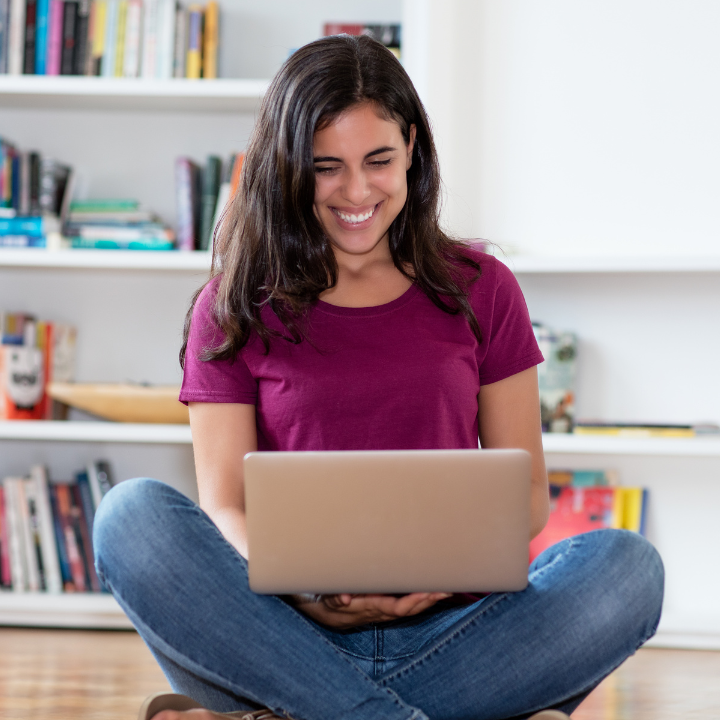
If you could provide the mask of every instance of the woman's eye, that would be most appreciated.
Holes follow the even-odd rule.
[[[370,165],[374,167],[381,167],[389,165],[392,161],[392,157],[384,160],[375,160],[370,162]]]
[[[327,174],[325,175],[331,174],[340,169],[339,168],[330,166],[315,166],[315,172],[318,174]]]

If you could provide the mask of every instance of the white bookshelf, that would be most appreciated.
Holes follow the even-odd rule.
[[[132,624],[113,597],[105,593],[77,593],[51,594],[43,592],[24,592],[0,591],[0,625],[19,626],[81,628],[94,629],[131,629]]]
[[[191,252],[169,251],[68,249],[64,250],[47,250],[43,248],[0,248],[0,267],[98,269],[177,271],[208,271],[211,265],[211,253],[200,251]]]
[[[543,438],[543,446],[546,454],[573,454],[603,456],[631,455],[638,456],[660,456],[720,458],[720,436],[699,436],[695,438],[642,438],[599,436],[590,436],[556,433],[544,433]]]
[[[199,112],[255,112],[270,82],[263,79],[231,79],[201,80],[171,79],[167,80],[66,76],[0,75],[0,104],[37,108],[99,110],[113,110],[117,109],[146,111],[165,110]]]
[[[514,272],[520,274],[553,274],[642,273],[711,273],[720,272],[720,255],[696,256],[669,256],[599,256],[519,255],[496,253],[497,257]]]
[[[0,440],[12,440],[62,442],[151,444],[190,444],[192,440],[189,425],[177,424],[151,424],[80,421],[0,421]]]

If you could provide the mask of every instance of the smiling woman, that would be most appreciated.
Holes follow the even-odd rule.
[[[123,482],[107,493],[94,522],[98,572],[133,621],[175,689],[189,695],[152,697],[143,707],[140,720],[208,720],[223,711],[308,720],[486,720],[515,717],[563,718],[607,675],[655,631],[662,597],[662,565],[652,546],[635,534],[609,530],[567,540],[542,553],[530,566],[528,588],[520,592],[454,596],[422,587],[408,595],[348,594],[286,597],[254,594],[248,586],[243,457],[247,452],[447,449],[522,448],[532,456],[528,539],[541,531],[548,515],[548,490],[541,439],[536,365],[542,361],[522,295],[513,274],[494,258],[443,233],[438,224],[440,176],[428,119],[410,80],[393,54],[368,37],[336,36],[302,47],[284,64],[265,97],[245,161],[240,187],[217,236],[212,278],[197,293],[188,312],[181,358],[185,372],[180,399],[189,405],[200,503],[195,505],[168,486],[148,478]]]

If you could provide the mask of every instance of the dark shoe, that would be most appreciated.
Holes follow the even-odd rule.
[[[146,698],[139,711],[138,720],[151,720],[158,713],[164,710],[185,711],[204,707],[188,696],[172,693],[157,693]],[[226,713],[216,713],[225,717],[240,720],[285,720],[277,717],[269,708],[255,711],[237,711]]]

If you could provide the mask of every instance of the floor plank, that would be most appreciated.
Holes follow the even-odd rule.
[[[170,689],[159,668],[138,635],[132,632],[110,632],[55,630],[0,629],[0,717],[4,720],[133,720],[143,699],[150,693]],[[574,720],[720,720],[720,652],[646,649],[639,652],[602,683],[574,714]]]

